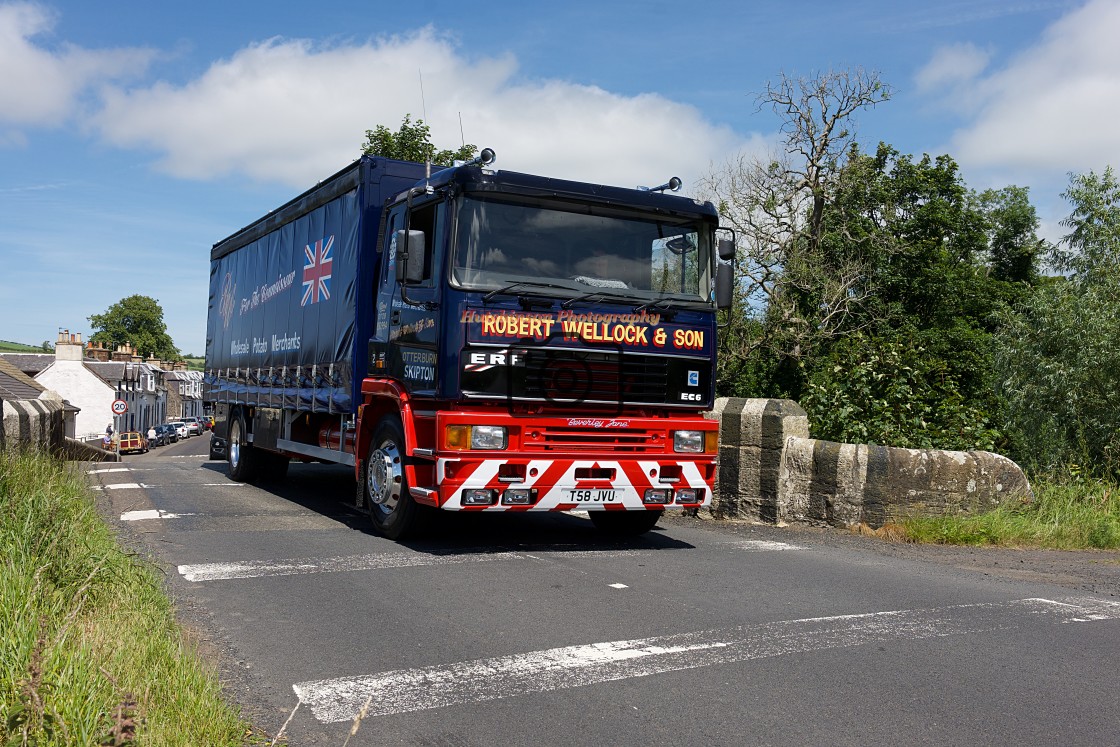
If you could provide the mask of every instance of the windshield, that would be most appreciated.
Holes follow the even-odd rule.
[[[602,291],[643,301],[665,299],[701,302],[710,301],[710,227],[703,223],[659,216],[643,218],[609,209],[580,205],[577,213],[563,205],[549,207],[465,197],[459,210],[452,276],[454,284],[468,289],[497,290],[523,280],[537,294],[542,287],[561,286],[540,293],[544,295],[572,295]]]

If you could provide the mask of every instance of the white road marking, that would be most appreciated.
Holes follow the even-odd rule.
[[[180,565],[177,570],[186,580],[194,582],[322,573],[371,570],[484,562],[498,560],[525,559],[529,556],[518,553],[502,552],[477,552],[442,555],[435,555],[416,552],[405,552],[359,555],[320,559],[312,558],[277,561],[252,561]]]
[[[132,470],[127,467],[122,467],[120,468],[94,469],[88,470],[88,474],[102,474],[120,472],[128,472]]]
[[[795,620],[638,639],[586,644],[415,669],[388,671],[372,675],[303,682],[292,685],[300,703],[308,705],[320,723],[352,721],[369,700],[368,717],[405,713],[705,667],[790,654],[859,646],[878,642],[918,640],[1020,627],[1027,619],[1061,624],[1095,620],[1120,620],[1120,604],[1086,597],[1059,602],[1043,599],[1028,599],[921,610],[906,610]]]
[[[453,554],[437,555],[415,552],[368,554],[330,558],[302,558],[271,561],[234,561],[179,566],[179,571],[187,580],[195,582],[228,580],[276,576],[374,570],[483,562],[494,560],[542,560],[549,556],[559,559],[592,557],[599,560],[621,558],[640,557],[662,551],[651,549],[618,549],[576,550],[574,545],[546,545],[520,549],[500,550],[463,550]],[[755,551],[801,549],[795,546],[777,542],[748,542],[730,547]]]
[[[619,583],[615,583],[613,584],[609,584],[610,588],[618,589],[622,589],[629,588],[626,584]]]
[[[109,484],[102,487],[106,490],[131,489],[147,488],[150,486],[140,483],[136,483],[127,483]]]
[[[748,540],[735,543],[732,546],[738,549],[750,551],[771,551],[800,550],[804,549],[803,547],[776,541],[754,540]]]
[[[173,513],[156,509],[151,510],[141,510],[129,511],[122,514],[120,518],[123,521],[133,521],[157,519],[171,519],[195,515],[187,513],[185,514]]]

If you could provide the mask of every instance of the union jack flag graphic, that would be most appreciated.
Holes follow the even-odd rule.
[[[333,260],[332,251],[334,239],[334,235],[318,241],[313,245],[305,245],[305,260],[302,285],[304,290],[301,302],[301,307],[330,299],[330,280],[332,276],[332,268]]]

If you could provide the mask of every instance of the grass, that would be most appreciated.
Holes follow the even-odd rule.
[[[1054,549],[1120,549],[1120,485],[1110,481],[1067,475],[1045,475],[1033,484],[1034,498],[1005,505],[994,511],[974,516],[911,519],[902,523],[909,541],[945,544],[970,545],[989,545]]]
[[[41,353],[46,352],[39,346],[34,346],[2,340],[0,340],[0,352],[33,353]]]
[[[162,577],[153,565],[123,550],[97,513],[90,490],[76,467],[39,454],[0,452],[0,724],[0,745],[245,745],[255,740],[249,725],[223,700],[216,672],[202,660],[175,621],[173,607],[162,587]]]

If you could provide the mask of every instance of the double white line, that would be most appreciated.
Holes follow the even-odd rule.
[[[1003,602],[804,619],[629,640],[585,644],[414,669],[388,671],[372,675],[304,682],[293,685],[301,706],[308,706],[320,723],[352,721],[367,703],[366,717],[389,715],[486,701],[749,660],[892,641],[910,641],[1023,627],[1028,621],[1061,624],[1120,619],[1120,604],[1085,597],[1060,601],[1033,598]]]

